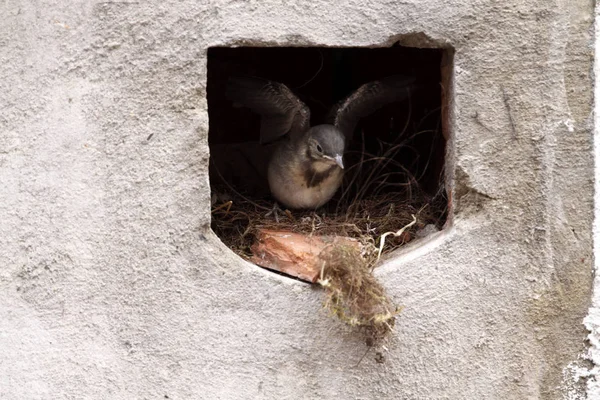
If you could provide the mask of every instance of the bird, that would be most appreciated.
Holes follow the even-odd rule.
[[[269,188],[274,198],[283,205],[292,209],[318,209],[329,201],[341,185],[344,174],[344,153],[360,119],[366,117],[387,104],[406,99],[409,95],[414,78],[396,75],[363,84],[350,95],[332,107],[328,115],[328,123],[310,126],[310,110],[285,84],[257,77],[229,77],[226,89],[226,96],[234,105],[246,107],[261,116],[260,135],[259,143],[264,144],[279,141],[268,164],[267,175]]]

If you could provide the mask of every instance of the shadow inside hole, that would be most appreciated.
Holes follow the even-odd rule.
[[[429,224],[441,229],[447,218],[447,200],[443,176],[446,141],[441,126],[442,107],[441,66],[444,49],[423,49],[396,46],[389,48],[209,48],[208,53],[208,76],[207,91],[209,115],[209,143],[211,154],[210,176],[214,202],[213,228],[225,243],[232,242],[228,236],[251,236],[240,245],[247,248],[253,237],[248,229],[252,216],[246,211],[235,224],[224,230],[225,223],[218,216],[232,217],[231,208],[219,208],[238,194],[253,203],[255,211],[264,214],[274,202],[268,189],[267,170],[269,158],[276,144],[259,145],[260,116],[245,108],[235,108],[225,95],[227,80],[233,76],[254,76],[284,83],[311,109],[311,126],[323,123],[332,106],[349,95],[363,84],[392,75],[402,75],[416,79],[410,100],[389,104],[360,121],[344,156],[346,168],[344,182],[331,201],[321,208],[329,215],[345,215],[346,221],[351,221],[350,215],[361,214],[360,224],[365,224],[365,213],[375,215],[396,212],[400,204],[407,205],[406,213],[419,213],[426,207],[428,217],[421,220],[414,230],[422,229]],[[353,236],[350,232],[333,228],[332,233]],[[372,200],[371,209],[364,210],[364,203]],[[294,211],[294,215],[302,217],[308,212]],[[384,229],[375,227],[374,235],[383,233]]]

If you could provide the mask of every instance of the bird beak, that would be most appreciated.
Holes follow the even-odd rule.
[[[343,160],[341,155],[336,155],[334,159],[337,165],[341,167],[340,168],[344,169]]]

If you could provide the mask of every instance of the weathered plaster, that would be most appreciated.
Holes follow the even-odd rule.
[[[592,270],[593,167],[592,140],[592,40],[593,4],[591,0],[562,0],[538,2],[477,0],[330,1],[199,1],[124,2],[12,0],[0,5],[0,301],[0,399],[82,398],[182,398],[227,399],[264,398],[547,399],[584,397],[584,385],[563,371],[586,366],[578,357],[586,352],[583,319],[590,305]],[[417,255],[390,262],[377,272],[396,301],[404,306],[384,364],[377,364],[371,354],[356,366],[365,349],[362,342],[319,310],[321,292],[303,284],[270,274],[244,262],[227,250],[210,231],[206,102],[205,98],[206,50],[209,46],[242,44],[360,46],[382,46],[401,38],[404,43],[452,46],[455,50],[451,119],[452,147],[449,176],[455,178],[453,226]]]
[[[598,161],[600,158],[600,88],[598,80],[600,76],[600,61],[596,56],[594,64],[594,76],[595,80],[594,93],[595,101],[594,106],[595,110],[594,117],[595,122],[594,131],[595,178],[595,213],[593,230],[595,255],[594,260],[594,268],[596,272],[592,305],[589,311],[589,315],[585,319],[585,325],[589,329],[590,333],[588,337],[590,346],[589,350],[586,356],[594,364],[592,369],[583,369],[572,368],[572,374],[575,376],[581,376],[587,378],[588,396],[591,399],[600,398],[600,277],[597,272],[600,271],[600,257],[596,254],[600,248],[600,165]],[[600,12],[600,8],[597,4],[595,12],[596,17],[595,24],[595,51],[597,55],[600,48],[600,29],[598,17]]]

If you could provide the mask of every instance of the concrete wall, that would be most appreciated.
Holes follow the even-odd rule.
[[[130,2],[9,0],[0,3],[0,380],[0,399],[90,398],[157,399],[316,399],[320,398],[359,399],[549,399],[585,397],[585,380],[574,380],[587,366],[581,356],[586,353],[584,319],[591,299],[593,194],[592,119],[593,1],[587,0],[523,1],[519,0],[283,1],[190,1]],[[455,186],[453,226],[430,244],[380,268],[377,273],[397,303],[405,306],[382,365],[370,354],[357,366],[366,348],[359,338],[320,311],[321,292],[306,285],[270,274],[244,262],[227,250],[210,231],[209,185],[207,175],[206,49],[217,44],[383,46],[400,39],[407,44],[451,46],[456,50],[450,124],[453,137],[448,172]]]

